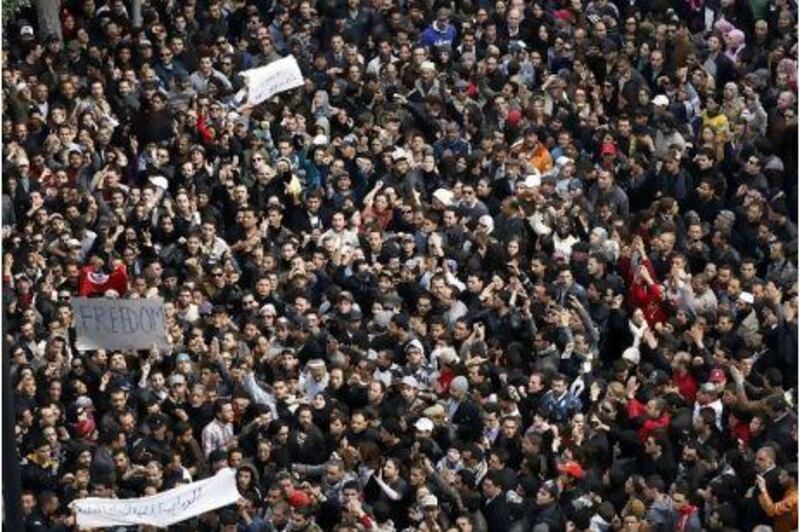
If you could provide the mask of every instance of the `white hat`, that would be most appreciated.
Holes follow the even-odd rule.
[[[537,187],[541,185],[541,176],[537,174],[530,174],[520,183],[526,188],[532,188]]]
[[[622,359],[627,361],[635,365],[638,365],[640,361],[640,353],[638,348],[633,347],[629,347],[624,351],[622,355]]]
[[[433,193],[433,197],[439,201],[447,207],[449,207],[452,203],[453,197],[454,195],[452,191],[443,188],[439,188]]]
[[[663,106],[665,107],[669,105],[669,100],[666,95],[660,94],[653,98],[652,103],[657,106]]]
[[[575,161],[571,158],[563,155],[556,159],[556,166],[561,167],[562,167],[568,164],[573,164],[574,162]]]
[[[752,305],[754,302],[754,298],[752,294],[748,292],[743,292],[738,296],[738,301],[748,304]]]
[[[400,159],[404,159],[408,160],[408,155],[406,151],[402,148],[397,148],[396,150],[392,152],[392,161],[396,161]]]
[[[169,185],[168,181],[165,177],[161,176],[153,176],[149,178],[150,183],[151,183],[164,190],[168,189]]]
[[[415,389],[419,389],[420,385],[416,378],[412,376],[406,376],[401,379],[401,384]]]
[[[436,66],[433,62],[429,61],[424,61],[419,67],[423,70],[436,70]]]
[[[432,353],[432,357],[434,357],[443,363],[448,364],[453,364],[459,361],[459,357],[454,348],[450,347],[442,347],[437,349]]]
[[[416,429],[421,432],[430,432],[434,430],[434,425],[432,421],[426,417],[418,419],[414,425]]]
[[[325,146],[329,144],[329,141],[327,136],[322,134],[319,134],[312,139],[312,145],[319,146]]]
[[[30,25],[26,25],[21,27],[20,32],[20,36],[28,36],[33,37],[34,35],[34,30],[32,26]]]
[[[438,507],[438,500],[436,496],[432,495],[425,495],[420,501],[420,507],[425,508],[434,507]]]

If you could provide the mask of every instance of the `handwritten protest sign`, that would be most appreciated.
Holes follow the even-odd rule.
[[[155,345],[163,350],[169,347],[166,329],[163,299],[141,299],[73,298],[72,307],[75,315],[78,349],[83,350],[106,349],[112,350],[123,349],[150,349]]]
[[[76,500],[69,505],[76,513],[77,527],[91,528],[121,526],[148,525],[159,527],[166,527],[216,509],[235,503],[240,497],[236,484],[236,471],[227,467],[209,479],[180,486],[156,495],[133,499],[111,499],[94,497]]]
[[[304,82],[303,77],[296,59],[290,55],[265,66],[245,71],[240,74],[246,79],[248,90],[248,105],[256,105],[281,92],[302,86]]]

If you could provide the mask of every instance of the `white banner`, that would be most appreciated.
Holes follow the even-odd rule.
[[[77,337],[77,349],[82,350],[106,349],[110,350],[133,349],[150,349],[155,345],[161,349],[167,349],[169,345],[166,328],[163,300],[159,298],[143,299],[72,298],[72,307],[74,312]]]
[[[167,527],[171,525],[234,503],[241,497],[236,486],[236,470],[227,467],[212,478],[180,486],[159,494],[135,499],[110,499],[93,497],[74,501],[69,505],[76,513],[76,522],[78,527],[93,528],[118,526],[149,525],[159,527]]]
[[[281,92],[302,86],[305,82],[296,59],[290,55],[265,66],[245,71],[240,74],[246,79],[248,90],[248,97],[247,104],[256,105]]]

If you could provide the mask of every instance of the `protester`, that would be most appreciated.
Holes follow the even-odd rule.
[[[275,2],[68,0],[59,7],[60,35],[49,34],[28,7],[5,24],[3,64],[3,307],[26,530],[75,529],[70,502],[89,496],[137,499],[234,467],[240,502],[173,525],[174,530],[305,531],[600,531],[792,530],[797,522],[797,5],[792,2],[618,2],[611,0],[468,2],[282,0]],[[163,299],[169,348],[129,351],[78,349],[72,302],[77,297]],[[244,73],[292,54],[305,84],[252,106]]]

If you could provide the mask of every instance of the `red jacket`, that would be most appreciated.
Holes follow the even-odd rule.
[[[620,257],[617,264],[619,270],[628,288],[628,304],[632,307],[642,309],[650,327],[654,327],[656,323],[666,322],[668,316],[663,299],[663,294],[660,287],[657,283],[657,278],[655,270],[649,258],[645,257],[640,259],[640,264],[646,267],[655,283],[649,287],[643,283],[636,283],[635,278],[635,271],[631,264],[630,258]]]
[[[658,323],[662,323],[666,321],[668,316],[664,304],[663,295],[660,287],[656,282],[649,286],[643,283],[632,283],[629,289],[628,296],[629,304],[633,307],[641,309],[650,327],[654,327]]]
[[[696,380],[692,374],[687,372],[683,375],[673,374],[673,380],[681,396],[689,402],[694,402],[695,400],[698,389],[698,385]]]
[[[661,417],[654,419],[648,418],[638,431],[638,436],[643,444],[653,431],[660,429],[664,429],[669,426],[670,418],[668,413],[664,413]],[[627,405],[627,409],[629,418],[635,418],[646,414],[645,405],[635,399],[631,399]]]

